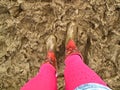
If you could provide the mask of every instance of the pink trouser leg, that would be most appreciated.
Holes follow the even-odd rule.
[[[83,84],[90,83],[96,83],[101,84],[106,86],[106,83],[92,70],[85,64],[79,55],[70,55],[72,56],[68,56],[65,61],[65,66],[66,64],[64,74],[65,78],[64,76],[65,80],[66,90],[73,90],[77,87]]]
[[[40,69],[39,73],[33,78],[22,87],[21,90],[57,90],[57,84],[56,71],[54,67],[50,64],[43,64]]]

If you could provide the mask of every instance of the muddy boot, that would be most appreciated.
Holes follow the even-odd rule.
[[[56,39],[54,35],[52,35],[47,39],[46,43],[47,49],[47,57],[45,63],[49,63],[55,67],[57,70],[57,63],[55,54],[56,46]]]
[[[83,59],[83,58],[77,47],[75,43],[75,39],[77,35],[77,27],[75,23],[76,22],[72,22],[70,23],[69,23],[68,27],[66,41],[65,45],[66,49],[65,54],[66,58],[67,56],[75,54],[80,55],[81,58]]]

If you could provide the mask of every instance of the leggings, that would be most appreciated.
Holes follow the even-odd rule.
[[[78,55],[72,55],[68,56],[65,60],[65,68],[64,72],[65,86],[65,90],[73,90],[79,86],[84,84],[91,83],[96,83],[106,86],[106,83],[91,69],[83,62],[82,58]],[[26,83],[21,89],[22,90],[57,90],[57,83],[56,70],[51,64],[45,63],[47,64],[43,64],[40,69],[38,74],[33,78]]]

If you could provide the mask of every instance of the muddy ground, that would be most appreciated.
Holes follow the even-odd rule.
[[[46,54],[46,41],[50,34],[54,34],[57,39],[57,51],[56,51],[58,63],[58,90],[64,90],[63,74],[64,62],[63,64],[64,58],[64,52],[65,48],[64,47],[68,25],[70,21],[75,21],[78,27],[78,31],[76,39],[77,46],[84,56],[85,62],[88,65],[100,75],[107,83],[113,90],[120,90],[120,0],[0,0],[0,90],[19,90],[21,86],[23,86],[29,79],[37,74],[40,65],[45,58]]]

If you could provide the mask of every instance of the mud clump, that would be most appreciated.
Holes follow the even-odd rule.
[[[86,64],[98,73],[110,87],[114,90],[120,90],[120,1],[118,0],[86,0],[88,1],[82,0],[1,0],[0,3],[0,90],[19,90],[21,86],[23,86],[28,80],[36,75],[39,69],[40,65],[46,57],[46,41],[48,37],[52,34],[56,36],[57,40],[57,52],[58,74],[58,90],[64,90],[64,77],[63,73],[64,65],[64,53],[65,47],[64,47],[68,25],[71,21],[75,21],[77,26],[78,31],[76,39],[77,46],[83,55]]]

